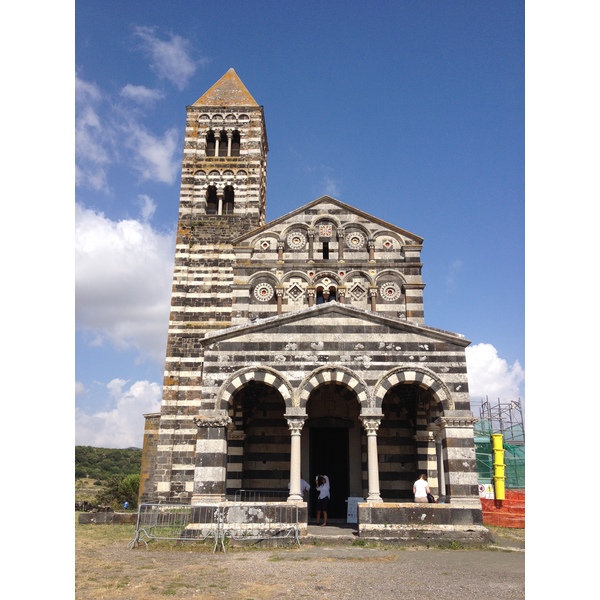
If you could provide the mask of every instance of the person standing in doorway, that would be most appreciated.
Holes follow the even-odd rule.
[[[327,513],[330,496],[330,485],[328,475],[318,475],[316,478],[316,486],[318,493],[316,519],[316,524],[319,525],[321,514],[323,514],[323,521],[322,526],[326,526],[328,513]]]
[[[428,501],[428,496],[431,492],[427,481],[427,474],[422,473],[417,481],[413,485],[414,502],[427,503]]]

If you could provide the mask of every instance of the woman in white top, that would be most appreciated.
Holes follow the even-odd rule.
[[[431,493],[428,485],[427,478],[426,474],[421,474],[418,480],[414,483],[413,487],[414,501],[419,502],[427,503],[428,501],[427,494]]]
[[[327,522],[327,511],[330,498],[330,485],[328,476],[324,475],[318,475],[316,479],[317,490],[319,493],[317,500],[316,523],[318,526],[322,512],[323,514],[323,526],[326,526]]]

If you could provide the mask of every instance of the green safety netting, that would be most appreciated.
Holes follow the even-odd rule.
[[[524,444],[507,443],[503,443],[504,453],[505,475],[505,488],[520,489],[525,487],[525,448]],[[475,437],[476,463],[480,483],[491,482],[494,475],[494,455],[490,437]]]

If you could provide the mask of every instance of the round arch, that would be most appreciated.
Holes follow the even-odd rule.
[[[399,367],[389,372],[381,378],[375,386],[374,393],[374,398],[375,406],[380,408],[382,407],[383,399],[389,390],[396,385],[404,383],[414,383],[425,389],[430,391],[435,399],[442,407],[444,411],[455,409],[454,401],[448,388],[440,378],[430,371],[421,367]]]
[[[251,381],[263,383],[277,390],[281,395],[287,408],[292,408],[293,389],[285,377],[274,369],[267,367],[252,366],[240,370],[232,374],[222,385],[217,394],[217,406],[223,410],[227,410],[231,403],[233,395],[239,390]]]
[[[316,369],[303,379],[298,389],[299,406],[305,409],[309,398],[312,392],[321,385],[327,383],[338,383],[344,385],[351,390],[355,392],[361,409],[370,408],[372,404],[368,386],[358,375],[346,367],[329,365],[325,365]]]

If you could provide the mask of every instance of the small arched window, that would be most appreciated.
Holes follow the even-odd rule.
[[[234,190],[232,186],[227,186],[224,188],[223,207],[223,214],[233,214],[234,210]]]
[[[206,205],[206,214],[217,214],[218,210],[218,199],[217,194],[216,187],[210,185],[207,190]]]
[[[206,137],[206,156],[215,156],[215,136],[213,131],[209,131]]]

